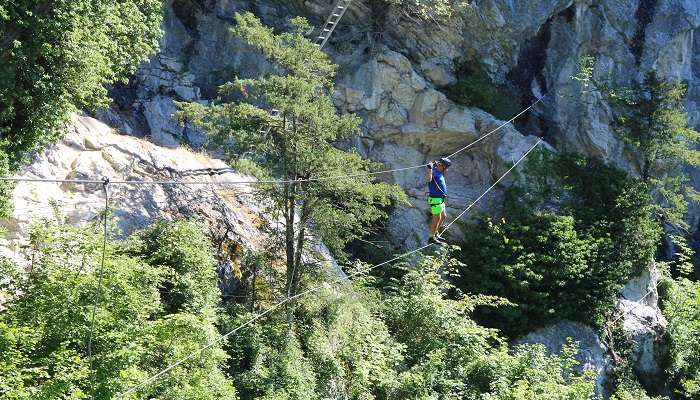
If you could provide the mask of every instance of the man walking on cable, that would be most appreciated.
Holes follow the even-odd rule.
[[[447,189],[444,175],[451,165],[451,161],[447,158],[441,158],[440,160],[431,162],[427,165],[428,170],[426,174],[426,180],[428,184],[429,193],[428,198],[428,203],[431,214],[429,243],[440,243],[442,238],[439,235],[440,226],[446,218],[445,202],[447,195]]]

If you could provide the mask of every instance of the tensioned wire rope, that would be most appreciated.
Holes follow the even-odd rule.
[[[420,247],[397,256],[391,259],[362,270],[309,289],[284,299],[263,312],[257,314],[245,322],[214,340],[189,354],[156,373],[140,383],[131,387],[126,391],[118,395],[115,399],[122,399],[156,380],[160,377],[207,350],[216,344],[226,339],[242,329],[278,309],[288,303],[308,294],[316,292],[329,285],[339,283],[349,279],[415,254],[433,246],[436,243],[429,243]],[[506,177],[538,146],[544,141],[538,138],[538,141],[531,147],[499,178],[475,200],[471,203],[439,233],[442,234],[446,231],[458,220],[472,208],[502,181]]]
[[[284,184],[340,180],[406,171],[426,167],[427,163],[413,166],[370,172],[365,172],[353,174],[290,180],[250,180],[228,181],[193,181],[171,180],[155,180],[151,181],[139,180],[111,180],[110,185],[188,185],[192,186],[201,185],[217,186],[240,185],[271,184]],[[502,129],[541,102],[549,93],[545,93],[542,97],[539,98],[529,106],[507,121],[468,144],[447,156],[448,159],[471,148]],[[41,178],[17,177],[5,177],[0,177],[0,181],[25,182],[63,183],[82,184],[103,184],[104,180],[86,179],[63,179]]]
[[[95,396],[95,386],[96,372],[94,368],[92,349],[95,323],[97,310],[100,300],[101,290],[103,283],[104,269],[106,257],[106,252],[108,233],[109,194],[109,180],[105,177],[103,180],[103,188],[105,199],[104,206],[103,235],[100,267],[98,274],[98,284],[92,309],[90,326],[87,350],[90,369],[91,397],[93,400]]]

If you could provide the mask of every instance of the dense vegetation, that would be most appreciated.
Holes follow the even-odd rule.
[[[235,33],[265,55],[276,68],[275,72],[255,79],[238,79],[220,88],[221,95],[213,104],[206,106],[197,103],[181,104],[180,118],[194,123],[204,128],[218,141],[223,144],[234,164],[249,171],[260,172],[279,179],[289,180],[287,184],[258,186],[256,195],[262,203],[269,204],[266,211],[270,215],[279,215],[284,222],[282,228],[270,227],[271,237],[280,239],[270,244],[270,248],[281,245],[286,263],[285,279],[289,296],[297,292],[304,273],[310,269],[305,260],[313,243],[311,229],[342,259],[344,246],[350,241],[367,233],[367,226],[385,216],[383,208],[402,197],[400,187],[374,181],[373,177],[365,174],[374,165],[354,151],[341,150],[337,145],[359,135],[359,117],[352,115],[338,115],[330,98],[334,90],[333,79],[336,69],[326,54],[305,36],[311,25],[302,18],[292,19],[292,32],[276,34],[250,13],[236,15]],[[328,177],[352,175],[343,179],[323,179]]]
[[[301,300],[291,323],[282,312],[248,327],[138,391],[131,398],[195,399],[307,399],[330,398],[367,399],[417,399],[440,398],[481,399],[587,399],[592,389],[593,376],[575,374],[574,344],[559,356],[546,356],[540,346],[522,347],[511,353],[495,331],[481,327],[470,318],[471,309],[483,299],[466,297],[454,301],[442,295],[448,288],[435,270],[447,261],[444,254],[423,259],[399,280],[378,290],[371,276]],[[197,222],[161,222],[122,241],[109,243],[102,301],[99,306],[93,353],[95,399],[109,399],[217,337],[219,330],[226,331],[251,317],[245,308],[230,302],[223,308],[217,295],[214,260],[211,246]],[[13,297],[0,316],[0,397],[10,399],[88,398],[92,391],[90,363],[85,352],[96,282],[94,271],[98,264],[101,236],[97,228],[79,229],[44,220],[33,229],[28,258],[31,262],[29,273],[8,260],[2,260],[3,290]]]
[[[554,156],[545,151],[531,155],[525,171],[531,179],[526,187],[512,189],[506,198],[501,216],[496,220],[486,217],[479,218],[475,224],[465,229],[466,238],[459,258],[465,265],[457,284],[463,291],[501,296],[511,301],[515,306],[494,310],[486,308],[477,313],[480,319],[513,334],[520,334],[562,318],[577,320],[592,325],[601,326],[622,285],[637,274],[653,260],[661,232],[657,223],[652,219],[653,203],[645,184],[596,159],[587,159],[574,155]],[[583,309],[579,306],[582,302],[588,305]]]
[[[16,171],[30,153],[60,137],[63,125],[71,112],[79,110],[92,110],[109,104],[106,85],[126,78],[157,49],[160,34],[161,0],[122,0],[102,1],[80,0],[43,1],[29,0],[22,1],[0,0],[0,175]],[[1,186],[0,198],[5,199],[8,186]],[[0,212],[7,209],[4,199]]]
[[[159,223],[123,242],[109,243],[101,298],[94,329],[93,360],[88,360],[86,347],[90,329],[91,314],[97,283],[96,269],[100,261],[102,236],[99,229],[78,229],[51,221],[39,221],[31,232],[29,272],[22,271],[19,266],[8,260],[2,260],[2,292],[12,299],[0,314],[0,399],[34,399],[87,398],[110,399],[150,375],[206,343],[218,334],[216,327],[219,299],[211,245],[197,223]],[[192,399],[197,398],[232,398],[235,392],[232,383],[225,376],[223,366],[227,358],[221,347],[214,346],[200,359],[168,374],[132,398]]]

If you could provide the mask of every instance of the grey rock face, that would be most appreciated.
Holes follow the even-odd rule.
[[[237,285],[232,267],[241,261],[242,249],[261,250],[267,245],[264,221],[271,222],[264,213],[259,201],[253,199],[250,185],[222,186],[200,185],[158,185],[154,184],[132,185],[109,184],[109,204],[115,215],[120,234],[125,236],[148,225],[158,219],[195,218],[205,222],[220,257],[219,273],[223,294],[231,294]],[[193,181],[248,180],[252,178],[233,173],[219,176],[183,176],[184,171],[193,173],[207,169],[230,168],[223,162],[183,148],[171,149],[140,139],[116,134],[106,125],[92,118],[75,116],[63,140],[40,155],[17,176],[28,178],[100,180],[103,176],[115,181],[149,181],[166,180]],[[11,217],[1,222],[8,234],[0,242],[0,253],[21,263],[25,260],[24,253],[31,224],[42,218],[54,219],[59,216],[75,225],[84,226],[97,220],[104,209],[105,197],[102,184],[50,183],[19,182],[13,193],[15,209]],[[337,266],[329,252],[323,245],[317,243],[315,254],[309,256],[329,268],[332,274],[338,273]]]
[[[564,346],[571,341],[577,344],[579,350],[576,358],[579,363],[578,368],[579,373],[585,370],[593,371],[597,374],[596,385],[596,392],[601,395],[605,393],[604,389],[607,377],[612,369],[612,360],[608,354],[608,349],[601,341],[596,332],[589,327],[575,322],[567,321],[562,321],[554,325],[534,331],[516,342],[516,344],[542,344],[550,354],[559,354]]]
[[[616,306],[618,313],[622,315],[623,329],[632,344],[631,360],[637,375],[646,386],[658,388],[663,387],[664,381],[664,372],[657,361],[662,354],[662,340],[667,324],[667,322],[659,309],[657,285],[660,278],[660,272],[653,266],[631,281],[621,290],[621,296]]]
[[[453,213],[480,194],[517,154],[503,154],[502,148],[521,149],[534,140],[528,136],[541,135],[557,149],[600,156],[634,173],[639,169],[635,154],[617,139],[609,126],[611,111],[598,95],[581,93],[581,88],[570,79],[581,56],[596,56],[595,74],[598,79],[612,74],[624,83],[653,67],[664,76],[689,81],[688,106],[694,121],[700,121],[698,79],[699,5],[694,0],[625,0],[621,1],[559,0],[533,1],[488,0],[473,2],[448,23],[426,23],[406,17],[402,9],[387,7],[379,2],[354,2],[326,49],[340,67],[335,98],[340,111],[357,113],[364,118],[364,136],[353,144],[363,153],[390,168],[419,164],[454,151],[500,123],[486,112],[456,104],[445,96],[446,88],[457,81],[457,66],[462,63],[479,65],[495,83],[511,89],[506,95],[523,108],[547,92],[543,102],[491,141],[459,156],[448,182],[452,192],[450,204]],[[197,147],[206,144],[206,134],[173,121],[174,101],[206,101],[216,96],[216,87],[236,76],[252,77],[271,68],[262,57],[230,33],[234,12],[253,11],[267,24],[284,30],[291,16],[302,14],[319,26],[328,14],[332,2],[320,0],[295,0],[287,2],[230,0],[170,0],[165,3],[164,35],[159,56],[140,70],[129,87],[117,89],[117,106],[100,114],[100,118],[125,133],[151,137],[152,141],[171,147],[183,142]],[[401,184],[411,197],[411,209],[391,222],[392,240],[397,244],[412,235],[417,243],[423,240],[425,186],[420,171],[408,171],[381,178]],[[700,209],[693,209],[689,219],[696,221]],[[408,233],[404,223],[418,228]],[[492,209],[487,200],[482,209]]]

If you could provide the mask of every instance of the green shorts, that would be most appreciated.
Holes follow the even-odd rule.
[[[432,215],[438,215],[445,211],[445,203],[443,198],[436,198],[428,196],[428,205],[430,206],[430,210]]]

